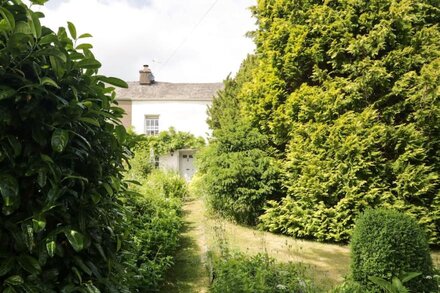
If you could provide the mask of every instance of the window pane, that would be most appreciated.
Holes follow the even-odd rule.
[[[155,135],[159,133],[159,123],[158,118],[154,118],[146,116],[145,119],[145,133],[148,135]]]

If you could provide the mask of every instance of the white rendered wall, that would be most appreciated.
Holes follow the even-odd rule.
[[[178,131],[190,132],[196,136],[201,136],[206,139],[211,132],[206,122],[207,118],[207,109],[211,102],[207,101],[132,101],[132,125],[136,133],[144,133],[144,120],[146,115],[159,115],[159,131],[167,130],[171,127],[173,127]]]
[[[179,152],[177,151],[175,151],[172,157],[170,154],[168,154],[164,155],[159,158],[159,167],[160,169],[169,170],[167,171],[173,170],[177,172],[179,171]]]

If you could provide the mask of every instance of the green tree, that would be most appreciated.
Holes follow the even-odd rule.
[[[96,292],[98,288],[105,291],[111,291],[115,267],[115,259],[120,241],[115,233],[122,210],[116,197],[124,193],[125,185],[122,181],[123,162],[128,156],[128,151],[124,146],[126,133],[119,120],[124,110],[114,106],[115,93],[110,85],[127,87],[126,83],[116,78],[105,77],[97,74],[100,64],[90,51],[92,45],[80,42],[90,34],[78,35],[73,23],[68,23],[68,29],[61,27],[56,33],[40,24],[42,14],[31,10],[19,0],[0,0],[0,192],[1,196],[0,233],[0,292]],[[32,4],[44,4],[45,0],[32,0]]]
[[[225,82],[225,87],[214,100],[212,106],[209,110],[210,117],[208,122],[213,130],[213,137],[208,147],[199,157],[198,162],[206,184],[208,202],[213,209],[223,215],[244,224],[255,224],[267,200],[277,198],[280,192],[279,167],[276,160],[272,159],[272,152],[269,146],[268,138],[264,135],[245,118],[241,116],[241,95],[242,85],[248,81],[256,64],[255,56],[249,56],[242,64],[239,72],[235,78],[228,77]]]
[[[440,1],[415,0],[359,1],[344,0],[324,1],[261,0],[253,10],[258,20],[259,28],[255,34],[257,49],[260,58],[259,67],[254,73],[254,83],[247,85],[245,115],[266,134],[280,151],[286,150],[283,162],[287,195],[281,202],[272,202],[262,220],[264,228],[297,236],[329,241],[348,241],[356,214],[370,206],[387,206],[403,211],[415,217],[429,233],[431,243],[440,244],[440,217],[439,212],[440,194],[439,133],[440,105],[439,97],[440,33],[438,24],[440,19]]]
[[[377,0],[373,1],[339,0],[317,1],[259,0],[252,10],[257,20],[258,28],[252,35],[257,46],[255,56],[247,60],[235,79],[227,79],[224,91],[216,98],[210,111],[210,124],[214,131],[213,136],[220,150],[224,141],[232,142],[229,146],[245,145],[245,133],[258,133],[264,143],[252,147],[263,151],[282,168],[282,200],[269,201],[265,214],[260,218],[262,228],[295,236],[328,241],[348,241],[357,215],[366,208],[380,206],[391,207],[413,216],[427,230],[431,244],[440,244],[440,103],[439,99],[440,63],[440,0]],[[228,197],[249,185],[246,181],[235,185],[228,183],[240,180],[241,172],[235,172],[217,182],[230,188],[218,191],[221,196]],[[241,156],[237,156],[232,162],[224,165],[217,164],[218,172],[230,170],[229,165],[240,164]]]

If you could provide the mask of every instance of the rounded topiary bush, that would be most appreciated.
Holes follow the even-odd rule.
[[[433,280],[425,278],[425,276],[432,276],[433,268],[426,235],[416,221],[407,215],[392,210],[380,209],[368,210],[358,218],[351,240],[352,261],[351,266],[353,279],[366,288],[375,289],[374,284],[369,281],[369,277],[374,276],[380,277],[389,280],[393,276],[398,276],[404,272],[420,272],[422,275],[406,283],[405,286],[413,292],[433,292],[437,286]]]

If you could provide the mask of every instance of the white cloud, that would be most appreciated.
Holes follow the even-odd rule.
[[[79,33],[89,32],[95,37],[89,40],[94,46],[94,54],[103,64],[101,74],[119,77],[128,80],[137,80],[139,71],[143,64],[149,64],[155,75],[157,80],[175,82],[214,82],[223,80],[230,72],[236,73],[241,62],[254,48],[252,41],[244,36],[246,32],[254,29],[254,21],[248,7],[254,5],[254,0],[218,0],[199,26],[195,27],[214,2],[213,0],[51,0],[46,7],[40,8],[47,16],[42,20],[43,24],[55,30],[60,26],[65,26],[67,21],[74,22]]]

